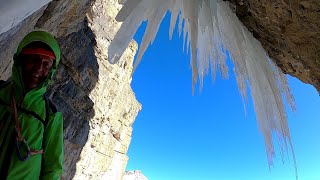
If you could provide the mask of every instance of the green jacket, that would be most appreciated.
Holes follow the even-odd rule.
[[[41,31],[35,31],[28,34],[20,43],[17,51],[14,57],[14,64],[12,70],[11,82],[13,83],[14,91],[14,95],[17,103],[22,99],[22,103],[18,110],[18,116],[20,123],[22,135],[31,149],[38,150],[44,149],[44,153],[31,156],[28,160],[22,161],[19,159],[16,151],[15,140],[16,135],[14,129],[13,115],[11,106],[10,85],[0,89],[0,169],[0,180],[4,174],[8,180],[23,179],[29,180],[42,179],[59,179],[63,171],[63,120],[61,112],[55,112],[50,108],[48,117],[46,119],[48,106],[44,99],[44,95],[50,83],[60,61],[60,49],[55,39],[48,33]],[[16,58],[24,47],[34,41],[40,41],[49,45],[53,50],[56,56],[56,60],[51,69],[46,79],[42,84],[28,92],[26,92],[21,76],[21,62]],[[42,122],[22,109],[33,112],[48,122]]]

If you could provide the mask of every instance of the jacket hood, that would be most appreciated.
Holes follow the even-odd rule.
[[[36,92],[37,91],[42,94],[46,92],[46,89],[49,84],[51,84],[53,76],[54,75],[58,65],[60,61],[60,49],[58,43],[55,39],[50,33],[43,31],[33,31],[26,35],[20,42],[16,52],[14,55],[14,62],[12,70],[12,80],[16,88],[15,87],[15,91],[19,90],[19,89],[23,90],[18,94],[23,94],[27,93],[23,83],[22,74],[21,60],[18,58],[23,48],[27,46],[29,44],[33,42],[38,41],[42,42],[46,44],[51,48],[54,53],[56,57],[56,59],[50,70],[46,79],[37,87],[31,90],[32,91]]]

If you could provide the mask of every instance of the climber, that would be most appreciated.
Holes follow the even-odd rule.
[[[51,82],[60,60],[60,50],[57,42],[51,34],[43,31],[34,31],[25,36],[20,43],[14,56],[14,62],[12,70],[12,75],[7,81],[0,83],[0,179],[25,179],[29,180],[44,179],[59,179],[63,171],[63,121],[62,114],[56,111],[55,107],[51,101],[45,95],[47,87]]]

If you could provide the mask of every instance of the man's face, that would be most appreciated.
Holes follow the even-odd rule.
[[[28,89],[32,89],[36,87],[45,80],[53,64],[54,60],[51,58],[47,56],[35,54],[30,54],[26,55],[22,55],[20,60],[22,61],[22,74],[24,83],[26,88]]]

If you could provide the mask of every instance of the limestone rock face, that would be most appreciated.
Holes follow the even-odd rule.
[[[295,77],[306,83],[312,84],[320,93],[320,9],[320,0],[302,0],[298,1],[284,0],[228,0],[231,1],[239,19],[253,34],[262,44],[267,51],[269,55],[282,70],[282,71]]]
[[[12,58],[19,42],[28,32],[37,29],[45,30],[52,33],[58,40],[61,48],[62,59],[53,84],[48,91],[49,96],[63,114],[64,118],[65,172],[62,179],[108,179],[113,180],[122,179],[128,159],[126,154],[131,140],[132,125],[141,106],[137,101],[130,86],[133,60],[138,45],[132,41],[119,63],[112,65],[108,63],[107,50],[109,45],[120,25],[114,18],[121,7],[116,0],[105,1],[101,0],[92,1],[86,0],[69,0],[67,1],[53,1],[48,5],[43,7],[11,30],[0,35],[0,79],[6,79],[10,76],[12,64]]]

